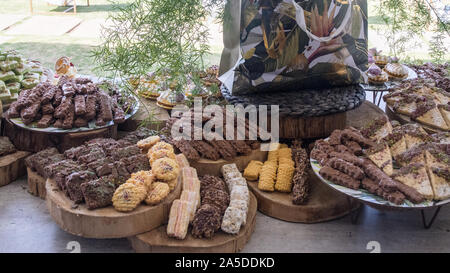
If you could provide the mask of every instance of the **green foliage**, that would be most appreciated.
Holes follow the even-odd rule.
[[[163,68],[177,74],[181,74],[203,66],[203,58],[208,51],[208,30],[206,23],[209,12],[200,0],[136,0],[128,5],[116,6],[117,12],[109,14],[112,25],[104,29],[102,34],[103,42],[94,52],[95,59],[100,69],[105,72],[112,71],[116,72],[123,76],[140,76],[152,71],[157,71]]]
[[[447,49],[442,45],[435,44],[435,42],[443,42],[443,33],[448,32],[448,24],[444,24],[436,15],[436,11],[428,0],[378,0],[379,3],[377,12],[387,26],[387,30],[385,34],[392,55],[406,58],[405,53],[409,47],[421,38],[423,32],[430,28],[435,28],[437,33],[442,33],[434,35],[440,39],[433,39],[430,50],[435,60],[441,61],[445,55]]]
[[[448,49],[446,48],[444,44],[445,34],[442,32],[436,32],[434,36],[432,38],[431,43],[429,49],[429,53],[432,58],[434,62],[439,63],[443,62],[443,60]]]

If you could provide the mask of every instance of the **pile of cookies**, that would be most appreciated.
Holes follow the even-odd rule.
[[[307,199],[309,191],[309,185],[307,181],[308,175],[308,158],[306,150],[301,147],[301,142],[295,140],[291,149],[287,144],[271,143],[267,161],[263,162],[252,160],[248,165],[244,171],[244,177],[249,181],[258,181],[258,189],[268,192],[272,192],[276,191],[286,193],[292,193],[292,200],[293,204],[303,204]]]
[[[179,168],[175,158],[173,147],[168,143],[160,141],[160,136],[151,136],[137,142],[137,146],[146,154],[152,170],[146,171],[142,171],[131,174],[130,178],[116,190],[112,199],[114,208],[118,211],[125,212],[129,212],[135,209],[138,205],[144,201],[148,205],[154,206],[159,204],[168,196],[170,192],[174,190],[178,183]]]
[[[422,79],[417,79],[415,80],[405,81],[400,85],[393,89],[387,94],[383,98],[388,105],[392,108],[394,112],[408,116],[413,120],[430,127],[446,131],[450,131],[450,93],[437,87],[435,82]]]
[[[322,167],[320,173],[323,177],[335,183],[351,189],[357,189],[362,188],[395,204],[402,204],[406,200],[416,203],[420,203],[426,200],[444,200],[450,198],[450,139],[448,134],[443,133],[432,136],[428,135],[419,125],[409,124],[401,126],[397,124],[392,125],[387,118],[383,116],[373,121],[360,131],[353,128],[334,131],[328,139],[316,141],[311,157],[319,162]]]

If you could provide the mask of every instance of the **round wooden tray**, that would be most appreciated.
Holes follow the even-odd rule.
[[[250,193],[250,201],[246,224],[237,235],[231,235],[220,231],[214,235],[213,239],[199,239],[192,236],[189,229],[187,236],[184,240],[179,240],[167,237],[166,229],[166,225],[159,227],[159,228],[146,233],[131,237],[129,239],[135,251],[139,253],[159,252],[170,253],[235,253],[241,251],[242,249],[249,240],[254,230],[256,219],[257,201],[254,195]]]
[[[31,169],[27,167],[27,172],[28,192],[31,194],[45,200],[46,194],[46,179],[38,174],[38,173],[31,170]]]
[[[59,190],[56,184],[51,178],[46,181],[46,197],[47,207],[52,218],[61,228],[67,232],[81,237],[101,239],[110,238],[123,238],[147,232],[160,226],[167,222],[171,204],[176,199],[180,197],[182,185],[179,182],[177,186],[162,203],[156,206],[139,205],[134,211],[127,213],[118,212],[111,206],[90,211],[84,203],[74,207],[74,203],[66,197],[64,193]]]
[[[279,105],[279,134],[280,138],[289,139],[295,139],[299,138],[306,139],[327,137],[336,129],[343,129],[345,126],[346,112],[360,106],[365,101],[365,93],[363,88],[359,85],[324,89],[304,90],[291,92],[263,93],[256,93],[244,95],[233,96],[223,84],[221,90],[223,97],[231,104],[253,105],[257,107],[260,105]]]
[[[346,126],[351,126],[357,128],[361,128],[368,124],[371,121],[381,116],[385,116],[386,114],[379,107],[372,103],[368,101],[365,101],[361,106],[355,109],[348,112],[347,113]]]
[[[221,171],[221,167],[226,164],[230,164],[235,163],[240,171],[243,171],[247,166],[251,160],[265,161],[267,157],[267,151],[262,151],[258,149],[253,151],[248,155],[235,157],[232,161],[227,161],[222,159],[215,161],[209,160],[203,158],[197,161],[190,161],[190,165],[197,170],[197,175],[201,176],[205,175],[222,176]]]
[[[411,120],[411,118],[405,115],[401,114],[395,112],[391,106],[387,105],[386,105],[385,109],[386,113],[391,120],[396,120],[403,124],[411,123],[415,123],[421,126],[427,133],[432,134],[442,132],[447,132],[424,124]]]
[[[57,147],[62,152],[70,148],[82,145],[85,142],[92,139],[101,137],[106,138],[117,138],[117,130],[118,126],[116,124],[110,127],[91,131],[70,133],[61,133],[53,134],[55,133],[38,132],[25,129],[18,126],[5,119],[4,120],[4,130],[3,128],[4,135],[8,136],[16,147],[21,150],[35,153],[50,147]]]
[[[26,174],[25,170],[27,170],[24,163],[24,159],[31,153],[22,151],[18,151],[14,153],[1,157],[0,158],[0,187],[8,184],[14,181],[18,178]]]
[[[342,217],[359,207],[359,203],[352,202],[343,194],[337,193],[326,186],[317,179],[311,171],[309,174],[310,192],[310,196],[306,204],[302,205],[296,205],[292,204],[292,194],[277,192],[265,192],[258,189],[258,182],[248,182],[249,187],[255,195],[258,201],[258,210],[264,214],[280,220],[299,223],[315,223],[327,221]]]

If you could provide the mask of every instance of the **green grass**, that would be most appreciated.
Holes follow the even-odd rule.
[[[108,0],[90,0],[90,5],[88,8],[86,0],[77,0],[77,15],[73,15],[73,11],[70,11],[63,15],[76,16],[83,19],[102,18],[106,18],[108,13],[114,11],[112,3]],[[0,0],[0,14],[23,14],[30,15],[30,9],[29,0]],[[52,5],[48,5],[45,0],[33,0],[33,12],[38,14],[43,13],[46,15],[56,15],[54,16],[62,15],[64,10],[65,10],[69,7],[60,7]],[[125,5],[133,0],[118,0],[119,5]]]

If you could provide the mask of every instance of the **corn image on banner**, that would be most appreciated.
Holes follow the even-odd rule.
[[[349,85],[363,82],[368,65],[367,46],[368,27],[367,16],[367,0],[231,0],[226,4],[224,19],[224,48],[221,59],[220,74],[220,80],[234,95],[266,91],[275,92]]]

